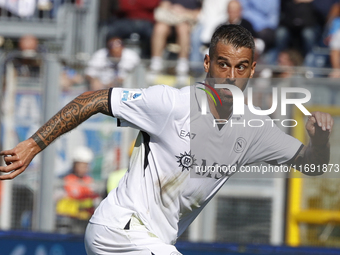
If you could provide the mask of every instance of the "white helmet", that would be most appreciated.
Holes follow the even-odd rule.
[[[87,147],[81,146],[76,148],[73,153],[72,159],[74,162],[78,162],[91,163],[94,157],[93,152]]]

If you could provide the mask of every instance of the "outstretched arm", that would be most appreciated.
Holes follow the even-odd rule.
[[[318,167],[320,169],[323,164],[328,164],[330,157],[330,149],[329,138],[333,125],[333,119],[330,114],[321,112],[313,112],[309,118],[306,124],[306,129],[309,135],[310,139],[309,144],[303,148],[294,160],[293,164],[297,166],[297,170],[307,175],[320,175],[324,172],[320,171],[317,171]],[[316,171],[311,172],[312,167],[314,167]]]
[[[54,141],[55,139],[73,129],[93,115],[99,112],[108,115],[110,115],[108,100],[109,89],[87,92],[86,92],[77,97],[64,107],[45,124],[30,138],[20,143],[14,148],[10,150],[0,152],[0,155],[4,157],[5,162],[7,166],[0,166],[0,172],[11,173],[7,175],[1,175],[0,180],[12,179],[24,171],[35,156],[36,155]]]

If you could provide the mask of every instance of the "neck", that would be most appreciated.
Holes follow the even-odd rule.
[[[227,21],[230,23],[228,24],[234,24],[239,25],[241,23],[241,19],[239,18],[237,18],[235,19]]]

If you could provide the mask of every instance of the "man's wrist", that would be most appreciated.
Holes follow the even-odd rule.
[[[330,145],[329,141],[313,141],[313,139],[310,140],[310,145],[313,147],[323,148],[327,148],[331,146]]]
[[[37,152],[44,150],[47,146],[37,134],[36,133],[34,134],[29,138],[33,140],[34,145],[38,147],[39,149],[39,151]]]

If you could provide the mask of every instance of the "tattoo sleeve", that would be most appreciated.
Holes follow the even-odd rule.
[[[99,112],[108,115],[110,115],[109,107],[108,103],[109,89],[105,90],[101,90],[92,92],[86,92],[77,97],[69,103],[64,107],[46,123],[31,137],[37,144],[42,151],[45,148],[57,138],[63,134],[73,129],[93,115]]]
[[[322,171],[320,172],[315,171],[314,173],[310,171],[306,172],[303,167],[307,166],[309,170],[309,166],[313,165],[315,166],[319,166],[323,164],[327,164],[329,163],[330,155],[330,146],[328,142],[326,145],[320,146],[313,146],[310,142],[309,145],[304,147],[297,156],[294,161],[293,164],[297,166],[297,170],[298,170],[303,173],[309,175],[319,175],[323,173]]]

